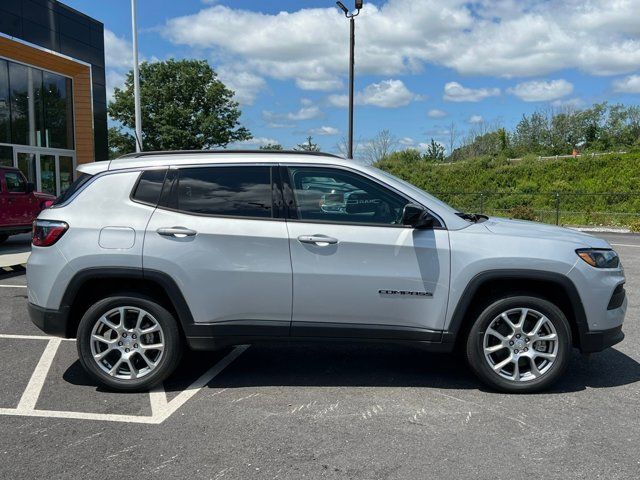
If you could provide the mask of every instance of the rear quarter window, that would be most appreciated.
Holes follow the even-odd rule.
[[[89,174],[81,173],[78,177],[62,194],[55,199],[53,203],[53,206],[62,204],[68,201],[72,197],[86,184],[94,177]]]
[[[158,204],[162,190],[167,170],[167,169],[144,170],[139,179],[132,195],[132,199],[137,202],[155,206]]]

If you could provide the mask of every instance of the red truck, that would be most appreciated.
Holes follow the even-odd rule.
[[[52,203],[55,197],[51,195],[34,191],[34,184],[27,181],[21,171],[17,168],[0,166],[0,243],[6,241],[9,236],[32,231],[32,223],[41,211]]]

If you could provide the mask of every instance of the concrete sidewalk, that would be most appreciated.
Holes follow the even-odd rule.
[[[31,250],[31,234],[23,234],[10,237],[7,241],[0,245],[0,268],[17,265],[21,265],[26,263]]]

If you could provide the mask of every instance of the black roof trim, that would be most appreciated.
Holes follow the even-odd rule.
[[[122,155],[117,159],[149,157],[164,155],[198,154],[262,154],[272,154],[299,155],[320,156],[338,158],[343,158],[337,155],[321,152],[300,151],[292,150],[187,150],[173,151],[170,150],[166,151],[151,151],[131,153]]]

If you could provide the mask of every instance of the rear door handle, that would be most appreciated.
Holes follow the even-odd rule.
[[[196,231],[183,227],[166,227],[157,229],[157,234],[164,236],[171,236],[177,238],[182,238],[187,237],[194,236],[198,233]]]
[[[338,243],[338,239],[323,235],[302,235],[298,237],[298,241],[302,243],[313,244],[320,246],[324,246],[336,244]]]

